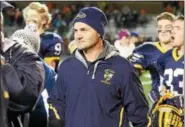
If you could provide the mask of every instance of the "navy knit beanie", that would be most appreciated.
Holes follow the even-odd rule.
[[[103,11],[96,7],[85,7],[81,9],[77,15],[74,20],[74,25],[77,22],[82,22],[88,25],[98,32],[102,38],[104,35],[104,29],[107,24],[107,19]]]

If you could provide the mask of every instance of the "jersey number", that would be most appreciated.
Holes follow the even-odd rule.
[[[168,76],[168,80],[165,81],[167,86],[171,87],[170,88],[170,91],[175,94],[184,94],[182,93],[177,93],[179,92],[174,90],[174,85],[178,85],[178,87],[183,89],[184,85],[183,87],[184,84],[183,81],[179,81],[179,83],[177,84],[172,84],[173,80],[173,78],[179,78],[177,77],[182,76],[183,79],[184,71],[185,70],[178,68],[173,71],[172,69],[166,69],[164,73],[165,76]]]
[[[55,46],[55,50],[54,54],[56,55],[60,55],[62,48],[62,47],[61,43],[57,43]]]

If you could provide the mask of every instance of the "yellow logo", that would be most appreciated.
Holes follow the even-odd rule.
[[[104,72],[104,80],[101,80],[101,82],[105,84],[110,85],[112,83],[110,81],[115,73],[114,71],[109,69],[105,69]]]

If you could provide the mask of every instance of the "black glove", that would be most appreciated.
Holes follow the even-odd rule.
[[[47,127],[64,127],[64,121],[62,120],[49,120],[49,126]]]

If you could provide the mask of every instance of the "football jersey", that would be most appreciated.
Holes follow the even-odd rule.
[[[62,37],[55,33],[50,32],[46,32],[40,35],[41,39],[41,45],[39,54],[43,59],[46,58],[54,57],[58,59],[59,59],[62,51],[63,41]]]
[[[175,95],[179,95],[183,94],[184,80],[184,55],[182,56],[178,56],[177,53],[177,48],[175,48],[169,51],[165,54],[161,56],[160,57],[157,61],[157,67],[160,73],[163,77],[163,85],[165,85],[170,91],[171,92]]]
[[[129,59],[131,63],[135,66],[135,68],[142,70],[149,70],[149,71],[151,75],[152,83],[152,87],[154,87],[160,83],[160,77],[155,66],[155,64],[160,55],[165,53],[167,51],[165,50],[160,46],[159,42],[147,42],[141,45],[136,48],[135,49]]]

